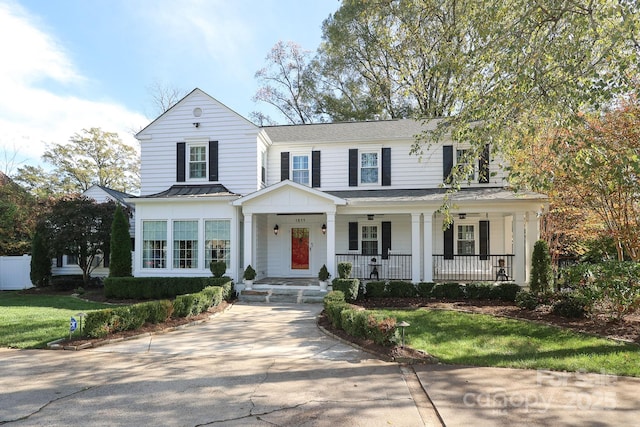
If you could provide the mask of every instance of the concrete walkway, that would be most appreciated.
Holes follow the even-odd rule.
[[[236,304],[227,312],[205,323],[165,334],[149,336],[80,352],[0,350],[0,425],[19,426],[103,426],[137,426],[142,425],[187,426],[223,425],[228,426],[412,426],[435,425],[461,426],[547,426],[606,426],[637,425],[640,418],[640,379],[599,375],[437,365],[405,367],[379,361],[370,355],[326,336],[316,327],[315,320],[322,307],[318,305],[288,305]]]
[[[424,422],[406,384],[402,370],[398,365],[379,361],[367,354],[325,336],[314,324],[322,305],[250,305],[236,304],[227,312],[203,324],[161,335],[155,335],[78,352],[0,350],[0,423],[12,426],[52,425],[131,426],[151,425],[174,426],[234,425],[251,426],[328,426],[337,425],[360,426],[423,426]]]

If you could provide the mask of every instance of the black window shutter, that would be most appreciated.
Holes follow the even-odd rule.
[[[358,149],[349,149],[349,186],[358,186]]]
[[[358,249],[358,222],[349,222],[349,250],[352,251],[357,251]]]
[[[382,148],[382,186],[391,186],[391,148]]]
[[[479,246],[480,260],[489,260],[489,250],[490,246],[489,241],[489,221],[485,220],[479,221]]]
[[[391,222],[386,221],[381,223],[382,233],[382,240],[381,244],[382,248],[382,259],[389,259],[389,249],[391,249]]]
[[[321,151],[312,151],[312,187],[316,188],[321,186]]]
[[[454,226],[453,221],[445,231],[444,229],[444,260],[450,260],[454,259]]]
[[[185,156],[186,146],[184,142],[177,142],[176,166],[177,175],[176,180],[178,182],[185,182],[186,178],[185,171],[185,163],[186,161]]]
[[[478,162],[479,175],[478,182],[481,183],[489,183],[490,179],[489,173],[490,173],[489,169],[490,149],[489,144],[485,144],[482,152]]]
[[[108,268],[110,264],[110,252],[108,251],[104,253],[103,260],[103,266],[106,268]]]
[[[453,145],[443,145],[443,180],[445,183],[449,181],[453,166]]]
[[[282,152],[281,155],[281,181],[289,179],[289,152]]]
[[[209,181],[219,181],[218,170],[219,159],[218,146],[218,141],[209,141]]]
[[[56,258],[56,267],[59,267],[57,268],[63,267],[63,255],[58,255]]]

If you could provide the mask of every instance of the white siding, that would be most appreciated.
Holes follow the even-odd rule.
[[[367,141],[345,143],[341,142],[319,142],[311,144],[289,144],[279,143],[271,146],[268,156],[268,184],[272,185],[280,181],[280,160],[282,152],[299,153],[306,152],[310,155],[312,150],[321,150],[321,185],[320,190],[329,191],[364,189],[412,189],[437,188],[443,181],[443,153],[442,144],[434,145],[424,153],[421,157],[410,154],[412,139],[403,140],[385,141],[372,143]],[[349,187],[349,167],[348,156],[349,150],[354,148],[364,151],[374,150],[380,152],[382,148],[391,148],[391,186],[373,185],[360,185],[356,187]],[[504,173],[497,159],[491,159],[490,164],[490,174],[496,173],[490,177],[490,182],[486,184],[470,183],[470,187],[479,187],[500,186],[504,185]],[[381,154],[379,154],[380,177],[381,175]]]
[[[141,143],[141,195],[158,193],[177,183],[176,178],[176,143],[192,140],[219,141],[219,182],[227,187],[230,191],[240,194],[244,194],[258,190],[258,155],[257,142],[258,128],[201,91],[196,90],[137,135]],[[199,117],[194,117],[194,108],[201,108],[203,114]],[[199,183],[200,182],[187,182],[179,184]],[[195,128],[194,123],[199,123],[199,127]]]

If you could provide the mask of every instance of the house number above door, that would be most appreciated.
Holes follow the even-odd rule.
[[[304,223],[306,222],[306,218],[296,218],[295,222],[298,223]]]

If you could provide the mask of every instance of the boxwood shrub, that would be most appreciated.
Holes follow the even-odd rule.
[[[360,283],[358,279],[341,279],[337,278],[332,281],[332,286],[334,290],[342,291],[347,302],[351,302],[357,300],[359,291],[359,283]]]
[[[344,330],[351,335],[358,337],[362,336],[371,339],[375,342],[382,345],[391,345],[397,342],[398,333],[396,327],[396,319],[373,314],[372,312],[351,305],[345,302],[344,295],[341,291],[332,291],[325,296],[324,301],[325,313],[328,319],[335,328]]]
[[[432,282],[421,282],[417,284],[417,290],[418,296],[422,297],[423,298],[428,298],[432,297],[432,291],[436,283]]]
[[[493,299],[498,299],[498,300],[514,302],[517,295],[522,289],[518,284],[511,282],[504,282],[494,286],[491,290],[490,298]]]
[[[367,298],[381,298],[385,296],[386,282],[382,281],[370,281],[366,283],[366,294],[365,294]]]
[[[173,303],[167,300],[152,301],[126,306],[112,308],[90,312],[86,315],[84,332],[87,336],[98,338],[106,336],[111,333],[137,329],[146,323],[158,323],[166,320],[170,317],[185,317],[206,311],[209,307],[217,305],[222,301],[223,287],[219,286],[208,287],[197,293],[178,296]]]
[[[209,286],[223,286],[224,299],[229,300],[234,297],[233,284],[230,278],[226,277],[217,278],[209,277],[110,277],[105,279],[104,286],[104,290],[106,298],[121,299],[172,299],[179,295],[199,292],[203,289]]]
[[[84,287],[83,275],[55,275],[57,276],[52,276],[50,282],[55,291],[62,291],[73,290],[79,287]]]
[[[462,284],[457,283],[438,283],[433,286],[432,292],[432,296],[436,298],[459,299],[464,297],[464,293]]]
[[[465,289],[466,297],[470,299],[482,300],[486,300],[491,299],[491,292],[494,287],[493,283],[483,283],[470,283],[466,284]]]
[[[386,294],[391,297],[415,297],[417,294],[417,290],[413,283],[405,281],[390,281],[387,285],[386,290]]]

